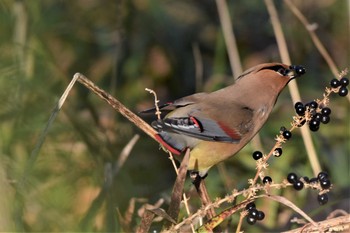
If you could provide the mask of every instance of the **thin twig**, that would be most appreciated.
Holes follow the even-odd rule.
[[[154,103],[156,110],[155,115],[156,115],[158,120],[162,119],[161,118],[161,112],[158,105],[159,101],[157,97],[157,95],[155,91],[151,89],[147,88],[145,88],[145,90],[154,95]]]

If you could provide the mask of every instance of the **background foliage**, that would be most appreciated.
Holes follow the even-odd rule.
[[[161,151],[156,143],[143,134],[133,149],[123,167],[113,176],[114,167],[123,148],[138,130],[85,88],[78,84],[74,87],[48,135],[38,157],[33,156],[32,152],[55,104],[75,72],[81,72],[110,93],[135,112],[152,106],[154,100],[143,88],[153,88],[163,102],[203,90],[211,91],[233,82],[215,1],[107,0],[68,0],[24,1],[0,0],[0,118],[2,123],[0,127],[0,183],[0,231],[122,231],[122,226],[117,214],[125,212],[131,198],[145,198],[147,203],[154,203],[163,197],[165,201],[162,207],[166,207],[175,177],[175,173],[165,153]],[[330,173],[334,188],[330,194],[330,203],[319,208],[316,198],[317,194],[311,191],[284,190],[281,194],[289,198],[316,220],[323,219],[333,210],[339,208],[349,210],[349,103],[347,99],[336,96],[331,98],[332,119],[330,124],[323,127],[313,136],[322,168]],[[280,60],[268,14],[263,1],[240,1],[228,2],[241,60],[245,69],[259,63]],[[331,72],[311,41],[306,30],[281,1],[276,1],[277,6],[293,63],[302,64],[307,68],[307,74],[297,81],[304,102],[319,98],[332,76]],[[335,0],[293,1],[317,28],[317,33],[339,68],[349,67],[349,7],[347,1]],[[223,196],[234,188],[243,188],[255,173],[255,165],[250,155],[254,149],[249,145],[238,155],[210,171],[207,183],[211,197]],[[300,135],[298,131],[285,147],[281,158],[272,160],[269,173],[275,181],[281,181],[291,170],[301,175],[313,176]],[[294,109],[287,90],[282,93],[269,122],[260,133],[266,153],[274,143],[273,139],[282,125],[289,126]],[[258,202],[259,209],[266,210],[266,219],[254,228],[250,226],[244,227],[256,231],[278,231],[292,228],[289,221],[295,214],[289,209],[268,201]],[[199,48],[203,65],[203,78],[195,81],[195,69],[194,48]],[[138,224],[140,220],[136,211],[132,217],[134,225]],[[145,116],[146,121],[151,121],[154,116]],[[230,224],[234,225],[237,220],[236,215]],[[143,204],[137,201],[136,210]],[[185,189],[191,190],[190,182]]]

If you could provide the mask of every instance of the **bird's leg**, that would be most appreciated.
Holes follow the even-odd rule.
[[[207,189],[205,185],[204,178],[207,176],[201,177],[198,172],[191,171],[190,176],[200,198],[202,203],[202,205],[206,206],[212,203],[208,194]],[[214,217],[216,215],[215,211],[213,207],[212,207],[208,209],[207,215],[208,219],[210,219]]]

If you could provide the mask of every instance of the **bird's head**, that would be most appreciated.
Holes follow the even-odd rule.
[[[270,67],[270,69],[275,71],[279,74],[283,76],[288,76],[290,80],[294,78],[298,77],[304,74],[305,74],[306,71],[304,67],[300,65],[294,65],[288,66],[284,64],[280,64],[275,67]]]
[[[244,82],[254,83],[261,87],[272,88],[279,92],[287,85],[289,81],[302,75],[306,72],[305,67],[298,65],[288,65],[280,63],[264,63],[266,64],[261,64],[251,68],[246,71],[241,75],[237,79],[237,81],[245,80]]]

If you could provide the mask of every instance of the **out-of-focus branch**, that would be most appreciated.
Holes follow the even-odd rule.
[[[222,27],[223,32],[229,58],[231,67],[233,73],[236,78],[242,73],[242,67],[241,62],[239,56],[238,50],[236,45],[236,41],[233,30],[232,31],[232,26],[228,10],[229,9],[227,5],[226,0],[216,0],[216,2]]]
[[[277,12],[272,0],[264,0],[267,7],[271,20],[278,46],[281,57],[283,63],[287,64],[291,64],[291,61],[287,47],[286,41],[284,36]],[[320,164],[318,159],[314,145],[312,141],[311,135],[309,130],[305,127],[301,127],[301,132],[305,147],[307,151],[308,157],[312,167],[314,175],[317,175],[321,170]],[[301,99],[299,92],[298,87],[296,82],[290,82],[288,86],[289,90],[291,94],[292,100],[295,103]]]
[[[337,78],[339,77],[339,69],[338,69],[330,55],[316,34],[315,31],[314,27],[311,27],[311,25],[308,21],[307,19],[301,12],[293,3],[292,1],[288,0],[284,0],[284,1],[288,7],[289,7],[292,12],[300,21],[306,29],[310,36],[315,46],[325,60],[334,76]],[[350,101],[350,95],[347,95],[348,100]]]

